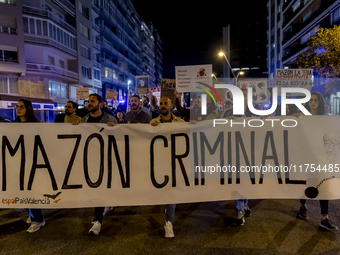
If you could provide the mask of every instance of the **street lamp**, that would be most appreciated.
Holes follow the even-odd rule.
[[[226,56],[222,51],[221,53],[220,51],[219,56],[224,56],[224,57],[227,62],[234,77],[234,80],[236,78],[235,75],[235,73],[234,73],[230,64]]]
[[[213,74],[210,75],[216,79],[216,81],[218,81],[217,77]]]
[[[238,72],[238,73],[236,77],[236,80],[235,81],[237,87],[237,79],[239,75],[243,75],[244,73],[245,72],[242,71]]]

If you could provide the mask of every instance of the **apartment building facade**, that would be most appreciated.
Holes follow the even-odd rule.
[[[0,3],[0,93],[5,94],[12,94],[14,95],[19,93],[18,82],[20,77],[24,75],[26,71],[25,54],[25,50],[23,30],[22,9],[20,1],[12,0],[1,0]]]
[[[90,30],[88,30],[87,39],[85,35],[85,29],[81,29],[81,25],[85,24],[86,26],[91,28],[91,23],[88,11],[86,18],[82,12],[87,11],[83,7],[86,5],[92,6],[90,1],[42,0],[22,0],[23,41],[25,48],[26,73],[19,80],[18,84],[19,92],[19,96],[24,96],[34,98],[52,99],[56,106],[62,106],[69,100],[76,100],[76,87],[89,87],[91,92],[96,92],[101,88],[101,84],[94,84],[93,63],[91,56],[86,56],[84,52],[83,48],[87,48],[90,54],[93,46],[90,39]],[[87,67],[86,71],[83,67]]]
[[[135,77],[139,75],[149,75],[152,81],[151,86],[155,86],[156,82],[155,55],[155,45],[152,39],[155,29],[151,30],[140,18],[136,12],[131,1],[109,0],[0,0],[0,94],[8,94],[13,96],[34,98],[34,100],[43,99],[53,100],[55,105],[62,106],[69,100],[76,100],[76,87],[88,87],[90,93],[98,93],[104,96],[108,88],[113,89],[119,92],[118,100],[126,100],[127,90],[131,89],[135,92]],[[157,70],[162,73],[162,67]]]
[[[152,22],[148,22],[147,25],[149,28],[152,34],[154,42],[154,52],[155,56],[154,60],[155,64],[155,75],[154,73],[155,79],[155,84],[156,86],[160,86],[161,85],[161,81],[163,77],[163,68],[162,45],[162,41],[157,31]]]
[[[147,25],[142,19],[141,26],[141,36],[142,58],[142,67],[143,75],[145,75],[149,76],[149,87],[155,87],[156,85],[156,80],[155,71],[156,73],[155,64],[155,40],[153,36],[153,31],[152,33],[153,26],[151,22],[151,26],[147,26]]]
[[[311,35],[315,34],[315,28],[319,28],[321,27],[328,28],[340,24],[340,0],[269,0],[267,4],[268,12],[269,14],[267,20],[268,24],[267,39],[268,37],[267,54],[268,78],[275,78],[275,70],[279,68],[297,68],[296,59],[298,54],[307,50],[307,41]]]

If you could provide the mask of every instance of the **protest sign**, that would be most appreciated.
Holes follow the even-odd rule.
[[[118,95],[118,91],[113,90],[111,89],[107,89],[106,94],[106,98],[109,99],[113,100],[117,100]]]
[[[89,96],[89,88],[87,87],[77,87],[76,90],[76,97],[79,99],[87,99]]]
[[[176,86],[176,80],[174,79],[162,79],[161,84],[161,97],[168,97],[171,101],[174,106],[175,104],[175,102],[176,98],[174,92],[175,94]]]
[[[212,86],[212,81],[211,77],[212,71],[212,65],[196,65],[192,66],[177,66],[175,67],[176,75],[176,88],[178,92],[202,92],[198,89],[194,89],[198,86],[204,87],[205,86],[201,84],[206,84],[210,86]]]
[[[252,87],[253,95],[253,100],[254,104],[262,104],[266,102],[270,101],[270,97],[268,89],[268,84],[267,79],[243,79],[245,80],[240,80],[240,88],[243,89],[247,89],[248,87]]]
[[[149,83],[149,76],[136,76],[137,92],[137,94],[141,94],[143,95],[148,93]]]
[[[309,90],[310,92],[313,85],[313,69],[276,69],[276,73],[275,78],[273,85],[273,86],[280,87],[289,87],[304,88]],[[280,89],[279,92],[280,94]]]

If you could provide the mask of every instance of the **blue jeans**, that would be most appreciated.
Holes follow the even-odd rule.
[[[241,199],[237,200],[237,202],[236,207],[238,211],[243,211],[244,213],[244,208],[247,208],[248,206],[248,199]]]
[[[176,204],[169,204],[171,205],[166,205],[165,212],[166,223],[168,221],[170,221],[172,224],[174,220],[175,212]]]
[[[31,218],[31,222],[33,222],[40,223],[44,221],[44,218],[42,214],[42,210],[40,209],[28,209],[29,215]]]

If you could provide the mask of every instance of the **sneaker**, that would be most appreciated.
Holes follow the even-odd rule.
[[[24,221],[28,224],[31,224],[31,217],[30,216]]]
[[[26,231],[28,233],[33,233],[37,231],[43,226],[45,225],[45,221],[41,222],[32,222],[30,226]]]
[[[302,205],[299,210],[297,217],[301,219],[305,220],[309,219],[309,216],[307,208],[305,205]]]
[[[89,234],[91,234],[98,235],[101,229],[101,223],[98,221],[94,221],[96,222],[92,222],[93,224],[92,228],[89,230]]]
[[[338,230],[338,227],[337,227],[331,223],[331,221],[327,218],[325,219],[323,219],[320,224],[320,229],[323,230],[330,230],[328,231]]]
[[[173,226],[171,222],[169,221],[165,222],[164,228],[165,230],[165,237],[168,238],[173,238],[175,236],[173,230]]]
[[[251,212],[249,206],[248,206],[244,208],[244,216],[247,217],[251,216]]]
[[[103,216],[107,215],[107,213],[109,213],[112,209],[113,211],[113,207],[105,207],[103,214]]]
[[[241,211],[238,211],[238,214],[236,224],[238,226],[243,226],[245,222],[245,219],[244,215],[245,217],[245,212]]]

